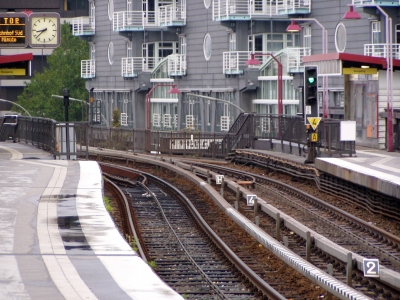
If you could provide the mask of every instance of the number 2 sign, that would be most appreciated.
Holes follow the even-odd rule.
[[[377,259],[363,259],[363,265],[364,277],[379,277],[379,260]]]

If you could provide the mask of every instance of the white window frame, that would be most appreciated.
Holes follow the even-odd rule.
[[[128,126],[128,117],[127,113],[121,113],[120,117],[121,121],[121,126]]]
[[[372,21],[371,24],[371,43],[374,44],[379,44],[381,40],[381,25],[380,21]]]
[[[311,26],[309,25],[302,27],[303,37],[303,47],[307,48],[311,48],[312,42],[312,33]]]
[[[161,117],[159,113],[153,113],[153,127],[160,127],[161,125]]]

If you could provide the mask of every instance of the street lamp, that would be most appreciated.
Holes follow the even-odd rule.
[[[271,53],[252,53],[250,58],[246,63],[246,65],[252,66],[256,65],[260,65],[262,63],[257,59],[255,58],[256,54],[258,56],[271,56],[275,61],[278,65],[278,114],[279,116],[283,115],[283,99],[282,101],[283,92],[282,73],[283,71],[281,62]]]
[[[150,98],[155,89],[160,86],[170,86],[172,87],[168,93],[171,94],[179,94],[181,93],[176,84],[168,84],[158,83],[160,84],[156,84],[146,95],[146,100],[145,98],[146,104],[146,129],[149,130],[151,129],[151,109],[150,104],[151,106]]]
[[[387,152],[394,152],[393,129],[393,66],[392,43],[392,20],[389,16],[379,5],[373,4],[369,4],[363,5],[361,4],[357,6],[364,7],[368,7],[372,6],[378,9],[385,17],[386,22],[385,23],[386,45],[385,53],[386,59],[386,77],[387,85],[386,83],[387,99]],[[350,6],[350,11],[345,13],[342,19],[359,19],[361,18],[358,12],[353,12],[353,6]]]
[[[301,28],[296,22],[297,21],[311,21],[316,23],[322,30],[322,53],[327,55],[328,51],[328,34],[326,29],[325,28],[317,19],[313,18],[297,18],[295,19],[289,19],[291,20],[291,24],[287,27],[286,31],[289,32],[298,32],[302,29]],[[327,92],[328,88],[328,80],[327,76],[322,76],[323,78],[323,118],[327,118],[328,116],[328,96]]]

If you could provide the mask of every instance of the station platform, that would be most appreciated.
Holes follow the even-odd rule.
[[[345,180],[371,189],[396,198],[400,199],[400,152],[388,152],[385,150],[363,147],[356,147],[356,154],[352,156],[338,157],[317,157],[314,164],[307,164],[307,166],[312,166],[319,170]],[[272,151],[257,149],[242,149],[244,150],[259,153],[300,164],[305,164],[306,157],[296,155]]]
[[[101,171],[97,163],[90,161],[76,161],[54,160],[51,155],[32,146],[20,143],[0,142],[0,200],[0,220],[2,228],[0,232],[0,299],[184,299],[165,284],[125,241],[116,228],[103,203],[103,187]]]

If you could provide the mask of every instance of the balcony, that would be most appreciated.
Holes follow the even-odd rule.
[[[268,19],[273,16],[277,16],[285,14],[309,14],[311,11],[311,0],[215,0],[213,3],[213,21],[224,21],[251,20],[249,19],[262,20]]]
[[[286,49],[287,57],[287,71],[289,74],[292,73],[300,73],[304,72],[304,67],[302,63],[302,57],[305,56],[310,56],[311,54],[311,48],[308,47],[304,48],[299,48],[295,47],[297,48],[288,48]]]
[[[125,78],[133,78],[138,77],[138,74],[142,72],[152,72],[153,70],[161,59],[162,58],[142,57],[124,57],[126,58],[122,58],[121,66],[121,76]]]
[[[229,52],[223,52],[223,73],[226,75],[236,75],[243,74],[244,70],[245,69],[249,67],[245,64],[250,58],[250,56],[251,52],[247,51],[231,51]]]
[[[291,14],[309,14],[311,11],[311,0],[279,0],[277,5],[278,5],[277,11],[279,15],[286,14],[290,15]]]
[[[172,77],[175,76],[185,76],[186,74],[187,63],[186,62],[186,55],[180,54],[172,54],[167,57],[168,59],[168,76]]]
[[[174,0],[172,4],[159,6],[156,11],[125,11],[115,12],[113,16],[113,31],[123,32],[124,31],[129,31],[158,30],[162,27],[175,26],[186,26],[186,0],[182,0],[177,4]]]
[[[385,44],[364,44],[364,55],[369,56],[382,57],[386,57],[386,53],[387,45]],[[392,55],[393,59],[400,59],[400,44],[392,44]]]
[[[95,34],[95,18],[93,17],[76,17],[78,18],[73,18],[72,23],[72,34],[75,36],[91,36]]]
[[[399,0],[395,1],[387,0],[352,0],[352,5],[357,6],[396,6],[400,6],[400,2]]]
[[[146,13],[142,11],[122,11],[120,12],[115,12],[113,16],[113,31],[121,32],[126,31],[140,31],[152,29],[161,29],[156,19],[156,11],[150,11]]]
[[[159,6],[159,20],[158,24],[163,27],[174,26],[185,26],[186,24],[186,0],[181,0],[179,4],[175,3],[175,1],[170,5]]]
[[[88,79],[95,78],[95,60],[82,60],[81,63],[81,78]]]

